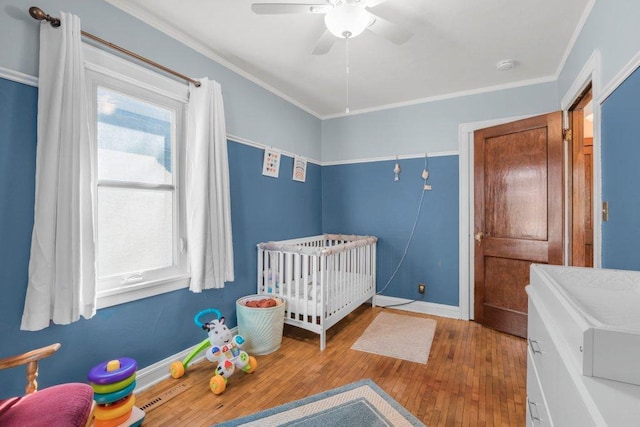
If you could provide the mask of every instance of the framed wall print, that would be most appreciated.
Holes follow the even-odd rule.
[[[293,181],[306,182],[306,177],[307,161],[301,157],[295,156],[293,164],[294,164],[293,171]]]
[[[269,148],[265,148],[264,154],[263,165],[263,169],[262,174],[271,177],[278,178],[279,174],[280,161],[281,153],[275,150]]]

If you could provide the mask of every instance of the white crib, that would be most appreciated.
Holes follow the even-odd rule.
[[[320,349],[324,350],[326,346],[326,331],[363,303],[373,298],[376,292],[376,237],[348,235],[327,234],[311,237],[258,244],[258,294],[270,294],[278,296],[286,300],[285,323],[306,329],[320,335]]]

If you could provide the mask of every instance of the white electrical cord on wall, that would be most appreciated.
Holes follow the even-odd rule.
[[[384,286],[381,290],[376,293],[376,295],[381,295],[386,289],[394,278],[402,264],[406,256],[410,245],[413,239],[417,225],[422,206],[427,184],[427,179],[429,175],[427,168],[427,155],[425,152],[425,161],[424,168],[422,173],[422,177],[424,182],[414,222],[411,231],[409,238],[406,245],[402,256],[398,263],[398,264],[393,273]]]

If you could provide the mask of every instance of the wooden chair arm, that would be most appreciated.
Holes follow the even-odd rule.
[[[25,389],[26,394],[30,394],[37,390],[37,385],[36,378],[38,374],[38,361],[52,355],[62,346],[59,342],[48,346],[37,349],[18,355],[0,359],[0,370],[22,365],[27,365],[27,385]]]
[[[0,359],[0,369],[5,369],[26,364],[33,361],[37,361],[44,358],[48,357],[52,355],[61,347],[61,343],[56,343],[48,346],[33,350],[26,353],[21,354]]]

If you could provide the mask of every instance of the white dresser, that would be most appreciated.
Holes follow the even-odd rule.
[[[640,272],[541,265],[533,264],[531,268],[530,284],[526,289],[529,296],[528,332],[527,391],[527,426],[555,426],[559,427],[606,426],[616,427],[640,426]]]

